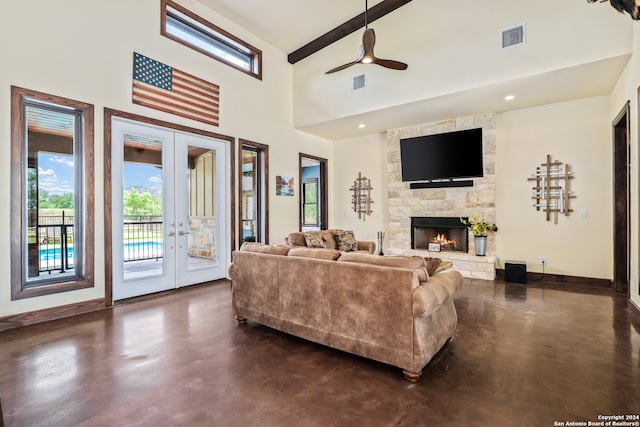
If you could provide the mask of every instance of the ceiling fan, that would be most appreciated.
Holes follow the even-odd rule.
[[[362,39],[362,44],[360,47],[360,55],[355,61],[336,67],[324,73],[328,74],[340,71],[356,64],[376,64],[390,69],[401,70],[406,70],[408,66],[407,64],[399,61],[379,58],[375,56],[373,51],[375,43],[375,33],[373,29],[368,28],[368,18],[367,14],[368,8],[368,2],[365,0],[365,28]]]
[[[640,20],[640,2],[637,0],[610,0],[610,5],[620,12],[625,12],[629,14],[634,20]],[[598,2],[604,2],[608,0],[586,0],[590,3]]]

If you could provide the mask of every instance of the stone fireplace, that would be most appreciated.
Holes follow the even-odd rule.
[[[454,267],[466,277],[491,280],[495,278],[495,233],[490,233],[487,242],[487,256],[475,256],[475,243],[467,228],[460,224],[459,218],[485,214],[488,222],[495,223],[495,164],[496,142],[495,134],[496,118],[495,112],[471,116],[432,123],[425,123],[387,131],[388,222],[387,226],[388,234],[386,254],[397,255],[417,255],[427,257],[438,257],[452,262]],[[400,139],[455,131],[479,127],[483,129],[483,160],[484,176],[473,180],[473,187],[411,188],[410,182],[403,182],[401,176]],[[448,234],[446,241],[455,240],[455,250],[451,243],[441,244],[441,252],[429,251],[428,241],[437,236],[432,236],[433,231],[420,230],[416,232],[414,228],[416,218],[446,218],[446,226],[439,225],[431,228],[453,228],[461,226],[457,231],[448,230],[445,234],[456,233],[455,237]],[[416,246],[416,239],[421,241]]]
[[[411,248],[439,252],[444,251],[461,252],[466,254],[468,251],[468,231],[467,227],[463,225],[458,217],[411,217]]]

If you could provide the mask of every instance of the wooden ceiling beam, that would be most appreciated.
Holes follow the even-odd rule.
[[[338,26],[326,33],[296,50],[288,55],[288,63],[293,64],[307,57],[365,26],[365,14],[364,12]],[[389,13],[410,2],[412,0],[383,0],[383,1],[368,9],[368,23],[373,22]]]

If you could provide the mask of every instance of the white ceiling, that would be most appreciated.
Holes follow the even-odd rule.
[[[302,0],[199,0],[204,4],[288,54],[348,20],[363,12],[365,8],[365,0],[318,0],[314,1]],[[381,2],[381,0],[371,0],[367,2],[369,8]]]
[[[302,126],[301,130],[332,140],[341,140],[419,123],[436,121],[486,112],[499,112],[611,93],[630,56],[630,51],[611,49],[612,54],[608,57],[558,64],[555,70],[532,70],[531,75],[505,81],[493,82],[469,89],[462,90],[353,115],[333,118]],[[316,1],[294,0],[199,0],[204,4],[287,54],[297,49],[363,11],[365,2],[358,0],[328,0]],[[403,16],[403,11],[410,10],[409,5],[427,0],[414,0],[388,15],[391,19],[406,22],[408,27],[429,25],[428,20],[440,16],[456,16],[459,22],[488,21],[495,20],[495,28],[504,28],[505,17],[509,12],[509,23],[519,24],[511,19],[515,10],[537,15],[548,16],[550,20],[559,19],[549,2],[527,2],[516,0],[493,1],[494,9],[482,17],[465,15],[464,2],[429,2],[426,6],[430,16]],[[586,0],[564,0],[584,15],[583,6],[590,14],[595,13],[608,19],[610,14],[622,16],[607,3],[588,4]],[[383,57],[396,59],[388,46],[411,42],[412,33],[406,28],[396,34],[385,32],[384,51],[375,52]],[[613,21],[617,25],[632,26],[632,19],[625,15]],[[327,69],[348,61],[349,57],[339,56],[334,62],[326,64]],[[517,98],[509,103],[503,99],[506,93],[517,93]],[[391,71],[388,76],[395,79],[403,72]],[[358,129],[355,125],[362,122],[367,124],[366,130]],[[373,0],[369,2],[369,9],[381,0]],[[594,32],[606,32],[606,28],[594,28]],[[402,58],[411,68],[411,58]],[[482,60],[482,52],[478,52],[478,60]],[[552,50],[556,46],[550,45],[545,49]],[[525,22],[528,16],[522,16],[521,22]],[[358,50],[353,49],[354,59]],[[563,13],[567,13],[565,3]],[[574,43],[582,42],[577,38]]]

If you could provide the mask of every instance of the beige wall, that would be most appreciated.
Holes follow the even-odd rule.
[[[529,271],[541,271],[539,257],[547,257],[546,272],[565,275],[612,279],[612,251],[611,132],[609,114],[609,97],[603,96],[497,114],[496,125],[495,203],[496,221],[500,231],[495,235],[496,254],[500,259],[499,267],[504,267],[504,260],[525,260]],[[570,164],[575,176],[570,185],[577,198],[570,202],[574,212],[568,217],[559,217],[558,225],[546,221],[545,214],[532,208],[531,191],[532,183],[526,180],[545,159],[548,153],[555,160]],[[361,157],[364,149],[372,148],[377,135],[336,142],[334,164],[337,183],[357,173],[357,168],[348,166]],[[339,216],[348,210],[348,184],[343,190],[337,185],[334,191],[336,223],[340,222]],[[375,236],[375,231],[388,227],[386,218],[373,216],[374,220],[359,224],[358,235]],[[362,171],[375,182],[385,182],[383,166],[377,173],[371,166]],[[579,218],[579,209],[587,209],[588,218]],[[372,160],[371,164],[378,162],[386,166],[386,159]]]
[[[3,12],[14,19],[4,19],[0,29],[2,66],[0,75],[0,205],[10,205],[10,86],[14,85],[95,104],[95,187],[96,191],[95,218],[95,288],[16,301],[10,299],[9,210],[3,209],[0,216],[0,316],[8,315],[104,297],[104,282],[103,123],[103,108],[107,107],[269,145],[270,149],[270,207],[272,240],[280,242],[285,234],[298,227],[298,197],[275,197],[275,174],[298,177],[298,151],[332,160],[332,144],[328,141],[294,130],[291,125],[292,103],[291,66],[287,63],[285,54],[194,1],[181,1],[184,5],[263,51],[263,81],[256,79],[168,39],[160,35],[160,2],[156,0],[117,0],[106,2],[26,0],[7,4]],[[132,57],[134,51],[220,85],[220,127],[214,127],[136,105],[131,103]]]
[[[634,54],[628,64],[612,93],[610,101],[610,108],[608,120],[610,124],[626,102],[630,101],[630,109],[631,171],[631,181],[630,185],[631,199],[631,235],[630,239],[631,247],[630,257],[631,261],[630,293],[632,302],[640,309],[639,281],[640,275],[640,249],[639,245],[640,233],[640,177],[639,173],[640,161],[640,123],[638,123],[638,114],[640,107],[638,100],[638,92],[640,85],[640,38],[640,24],[636,22],[633,26]]]
[[[496,219],[500,230],[496,235],[497,252],[503,267],[505,259],[526,261],[528,271],[541,271],[540,257],[547,257],[546,272],[565,275],[612,279],[612,147],[608,97],[603,96],[502,113],[498,115],[496,173]],[[531,193],[534,183],[527,180],[545,160],[548,153],[553,159],[570,165],[575,177],[569,184],[576,197],[569,204],[574,211],[568,217],[559,215],[557,224],[552,220],[547,222],[545,213],[532,207]],[[587,218],[580,218],[580,209],[587,209]]]
[[[334,144],[334,159],[330,171],[334,178],[334,184],[331,188],[330,215],[330,227],[354,230],[357,239],[377,242],[377,231],[384,231],[387,223],[387,177],[386,154],[386,134],[375,134],[352,139],[339,141]],[[349,190],[358,176],[358,172],[371,179],[373,204],[372,213],[363,220],[359,220],[351,202],[352,191]],[[385,248],[388,242],[388,236],[385,241]]]

